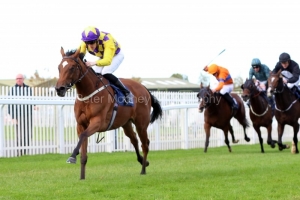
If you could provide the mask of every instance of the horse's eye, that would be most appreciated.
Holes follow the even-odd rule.
[[[71,71],[69,72],[73,72],[75,68],[73,65],[69,70]]]

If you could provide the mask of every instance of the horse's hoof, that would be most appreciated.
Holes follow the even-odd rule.
[[[276,146],[274,143],[272,146],[271,144],[271,148],[275,148]]]
[[[75,164],[76,164],[76,158],[70,157],[69,157],[66,162],[66,163]]]
[[[245,138],[245,139],[248,143],[250,140],[250,138]]]
[[[146,167],[148,167],[150,163],[147,161],[146,162]]]
[[[232,151],[230,147],[229,150],[230,154]]]
[[[286,149],[289,149],[290,147],[290,145],[286,145]]]
[[[238,140],[234,140],[233,143],[238,143],[240,141]]]
[[[143,169],[140,174],[142,175],[146,175],[146,173]]]

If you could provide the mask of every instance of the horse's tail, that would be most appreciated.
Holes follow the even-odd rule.
[[[149,90],[147,91],[149,92],[151,99],[151,105],[153,109],[151,115],[150,123],[152,123],[159,118],[161,118],[163,113],[162,108],[159,101],[157,99],[154,95],[153,96]]]
[[[250,127],[249,122],[246,117],[245,117],[242,122],[242,126],[246,128]]]

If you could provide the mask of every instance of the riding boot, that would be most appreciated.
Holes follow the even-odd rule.
[[[230,95],[229,93],[225,93],[223,96],[232,108],[233,110],[237,110],[238,109],[238,105],[236,104],[234,100]]]
[[[272,115],[274,116],[275,110],[275,102],[273,96],[269,97],[268,98],[268,102],[270,106],[272,111]]]
[[[119,88],[125,96],[125,100],[124,98],[125,103],[129,103],[130,99],[129,94],[130,96],[130,91],[127,89],[126,88],[120,80],[112,74],[104,74],[103,76],[107,79],[113,84]]]
[[[291,89],[291,90],[298,100],[299,98],[300,100],[300,92],[298,87],[294,85]]]

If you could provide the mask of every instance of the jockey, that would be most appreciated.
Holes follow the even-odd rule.
[[[289,54],[284,52],[279,57],[279,61],[276,65],[272,72],[276,74],[279,70],[283,71],[281,73],[283,76],[283,82],[288,86],[298,99],[300,99],[300,92],[298,86],[300,82],[300,71],[298,63],[292,60],[291,59]]]
[[[256,85],[257,85],[259,90],[264,92],[260,93],[267,99],[272,109],[276,108],[275,107],[274,101],[272,96],[268,98],[267,97],[266,93],[267,83],[268,78],[270,74],[270,70],[268,66],[264,64],[261,64],[261,62],[258,58],[254,58],[253,60],[252,58],[251,66],[252,66],[249,71],[249,79],[252,79],[253,75],[255,77],[256,81]]]
[[[229,93],[233,90],[234,84],[233,86],[233,81],[228,70],[226,68],[219,66],[215,64],[213,64],[209,66],[204,68],[204,70],[216,77],[219,83],[217,87],[211,90],[214,94],[217,91],[219,91],[221,95],[222,95],[232,108],[233,110],[237,110],[238,108],[238,106],[234,100],[230,95]]]
[[[99,31],[99,29],[95,27],[89,26],[82,33],[82,41],[80,45],[80,53],[86,54],[86,51],[95,56],[101,58],[96,61],[87,61],[85,64],[89,67],[93,67],[94,70],[98,75],[101,74],[108,80],[113,84],[119,88],[125,96],[125,102],[128,103],[129,99],[130,92],[117,77],[112,74],[119,67],[122,62],[124,58],[123,52],[121,51],[120,44],[114,39],[110,33],[102,32],[104,31]]]

